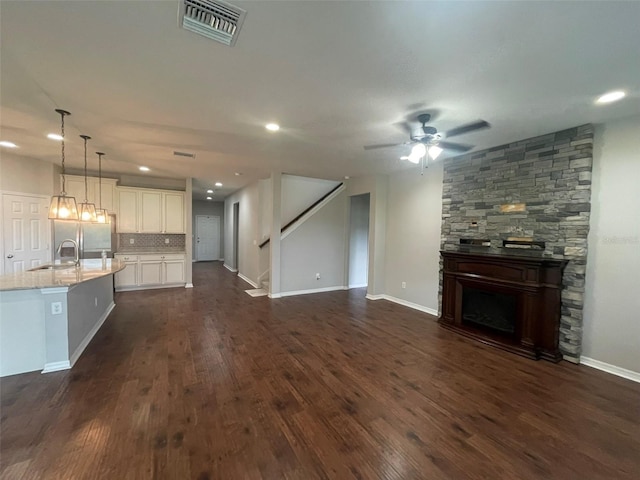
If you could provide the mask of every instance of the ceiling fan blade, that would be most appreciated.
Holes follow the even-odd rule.
[[[467,133],[477,130],[490,127],[489,123],[483,120],[478,121],[458,127],[450,130],[446,132],[446,138]]]
[[[411,136],[413,132],[413,130],[409,122],[403,121],[405,122],[399,122],[395,124],[394,125],[401,129],[404,132],[409,136]]]
[[[370,145],[364,146],[364,150],[370,150],[375,149],[386,148],[405,145],[403,144],[405,143],[394,143],[390,144],[384,144]]]
[[[437,145],[441,148],[460,152],[466,152],[472,149],[473,147],[472,145],[468,145],[451,142],[445,141],[439,141]]]

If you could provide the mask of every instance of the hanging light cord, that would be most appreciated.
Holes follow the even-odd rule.
[[[64,197],[66,194],[66,189],[65,166],[65,134],[64,121],[65,113],[60,112],[61,118],[61,134],[62,138],[61,143],[62,175],[62,191],[61,193]]]
[[[101,167],[102,153],[98,153],[99,159],[99,207],[102,211],[101,198]]]
[[[87,137],[83,137],[84,139],[84,166],[85,186],[85,203],[88,203],[88,199],[87,178]]]

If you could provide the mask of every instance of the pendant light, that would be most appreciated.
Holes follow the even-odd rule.
[[[70,115],[70,112],[60,109],[55,110],[61,117],[61,150],[62,170],[61,174],[62,180],[62,188],[60,194],[52,197],[50,204],[48,219],[57,220],[78,220],[78,213],[75,198],[67,195],[65,189],[66,185],[65,172],[65,142],[64,138],[65,134],[64,127],[64,119],[65,115]]]
[[[95,204],[88,202],[88,191],[87,168],[87,142],[91,137],[84,135],[79,135],[84,141],[84,172],[85,194],[85,198],[84,202],[79,204],[79,213],[80,221],[85,222],[96,222],[96,213]]]
[[[108,214],[106,210],[102,208],[101,200],[102,196],[101,183],[102,178],[101,173],[101,166],[102,156],[105,155],[103,152],[95,152],[98,156],[99,160],[99,208],[96,209],[96,215],[97,223],[101,223],[104,224],[109,223],[109,219]]]

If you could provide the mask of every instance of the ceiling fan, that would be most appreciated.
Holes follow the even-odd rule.
[[[472,150],[473,146],[469,145],[451,142],[442,139],[460,135],[486,128],[490,128],[490,124],[484,120],[480,120],[451,129],[443,134],[438,132],[435,127],[427,125],[431,118],[429,112],[418,115],[417,119],[421,124],[420,129],[414,129],[407,121],[400,124],[401,128],[409,135],[409,141],[398,143],[370,145],[364,146],[365,150],[394,147],[398,146],[415,144],[411,154],[407,159],[417,164],[419,160],[428,150],[433,159],[444,149],[462,153]]]

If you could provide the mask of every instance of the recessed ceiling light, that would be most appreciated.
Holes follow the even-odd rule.
[[[220,182],[216,182],[215,185],[217,187],[221,187],[224,185]]]
[[[602,95],[596,100],[596,103],[601,104],[611,103],[619,100],[625,97],[626,93],[623,91],[613,91]]]
[[[55,133],[49,133],[47,136],[47,138],[58,141],[61,141],[65,138],[60,135]]]
[[[265,127],[267,130],[272,131],[274,132],[279,130],[280,128],[280,126],[278,124],[274,123],[269,123],[265,125]]]
[[[239,172],[235,172],[234,174],[235,176],[239,176],[243,175],[243,174]]]
[[[208,200],[212,200],[212,197],[208,196],[205,198]]]
[[[213,191],[212,189],[208,189],[207,192],[208,193],[210,194],[214,192]]]
[[[146,172],[150,171],[150,168],[145,166],[140,166],[139,169],[141,171]]]
[[[17,148],[17,145],[12,142],[6,141],[0,141],[0,146],[6,147],[9,148]]]

